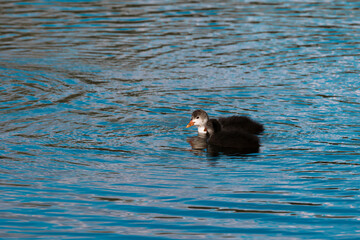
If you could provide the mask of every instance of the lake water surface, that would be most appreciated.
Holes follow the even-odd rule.
[[[26,2],[12,0],[0,2],[0,162],[0,238],[31,239],[309,239],[360,239],[360,3],[356,1],[133,1],[40,1]],[[264,124],[266,131],[260,136],[261,148],[259,153],[244,155],[209,154],[206,150],[193,150],[189,139],[197,135],[196,128],[185,128],[194,109],[205,109],[211,117],[237,115],[246,115]]]

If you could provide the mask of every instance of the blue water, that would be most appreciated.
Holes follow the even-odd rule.
[[[360,233],[360,38],[360,4],[356,1],[170,1],[163,0],[118,2],[114,1],[37,1],[32,3],[13,0],[0,2],[0,112],[0,239],[293,239],[360,239]],[[188,140],[197,135],[195,128],[185,128],[194,109],[205,109],[211,117],[237,115],[246,115],[264,124],[266,130],[261,137],[261,152],[247,155],[210,154],[205,150],[193,149]]]

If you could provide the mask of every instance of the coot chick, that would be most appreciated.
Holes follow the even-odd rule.
[[[219,121],[215,119],[209,119],[204,129],[208,132],[209,136],[208,140],[208,144],[214,147],[219,151],[229,152],[246,153],[254,153],[259,151],[260,144],[257,136],[245,131],[241,129],[237,129],[231,128],[223,129]]]
[[[232,117],[220,118],[218,120],[221,125],[222,129],[230,129],[240,130],[253,134],[258,134],[263,133],[264,129],[263,125],[255,121],[248,117],[244,116],[230,116]],[[187,126],[186,125],[187,128],[193,125],[198,127],[198,130],[199,134],[206,134],[206,131],[204,131],[206,123],[208,122],[209,118],[207,113],[203,110],[195,110],[192,114],[191,120]]]

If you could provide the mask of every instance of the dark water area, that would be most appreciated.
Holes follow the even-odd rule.
[[[360,36],[360,3],[356,1],[171,1],[41,1],[25,2],[12,0],[0,2],[0,212],[0,239],[296,239],[360,239],[360,234]],[[237,155],[221,153],[214,155],[203,149],[192,149],[197,135],[196,128],[185,128],[194,109],[204,109],[212,117],[239,115],[249,116],[265,125],[265,131],[260,137],[261,145],[259,153]]]

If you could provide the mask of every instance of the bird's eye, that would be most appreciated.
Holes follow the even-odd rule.
[[[199,117],[195,118],[198,119],[199,119]]]

